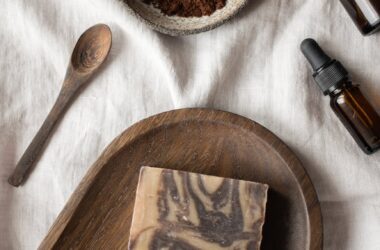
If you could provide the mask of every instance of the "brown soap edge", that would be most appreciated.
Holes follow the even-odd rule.
[[[141,173],[141,169],[149,168],[156,169],[165,170],[169,170],[182,173],[199,174],[203,176],[210,177],[218,178],[223,179],[235,181],[241,181],[257,185],[265,186],[266,188],[266,192],[268,192],[269,186],[269,185],[264,183],[252,181],[241,179],[237,179],[228,177],[224,177],[212,175],[199,173],[188,171],[179,170],[166,168],[159,167],[145,166],[141,166],[140,171],[140,175]]]
[[[269,185],[265,184],[263,187],[265,188],[265,199],[263,203],[264,203],[263,209],[263,213],[262,218],[263,216],[263,222],[261,223],[260,230],[260,239],[257,244],[257,249],[261,249],[261,245],[263,240],[263,231],[264,225],[266,221],[266,214],[268,201],[268,197]]]
[[[140,186],[142,183],[143,174],[144,174],[146,168],[147,168],[146,166],[142,166],[139,171],[139,175],[138,182],[136,189],[135,194],[134,206],[133,211],[130,228],[129,232],[128,249],[129,250],[133,248],[133,244],[135,240],[133,237],[134,235],[131,234],[134,223],[135,217],[135,212],[137,205],[137,195],[140,188]]]

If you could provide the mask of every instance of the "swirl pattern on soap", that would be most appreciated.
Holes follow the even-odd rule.
[[[130,235],[130,242],[129,249],[150,250],[168,249],[173,250],[222,249],[240,250],[247,249],[259,249],[262,236],[262,228],[264,221],[266,200],[268,187],[266,185],[249,182],[164,169],[143,167],[141,171]]]

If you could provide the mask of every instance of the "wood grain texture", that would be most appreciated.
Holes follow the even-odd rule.
[[[81,88],[96,71],[105,60],[111,48],[111,32],[108,26],[103,24],[98,24],[85,31],[79,39],[73,51],[72,56],[62,86],[61,90],[53,107],[49,113],[43,124],[22,156],[16,166],[16,168],[8,180],[9,184],[17,187],[25,181],[33,167],[43,150],[45,144],[54,128],[78,93]]]
[[[164,113],[148,118],[130,127],[111,143],[90,169],[70,199],[38,249],[127,249],[130,227],[140,166],[163,166],[167,168],[264,183],[270,185],[263,236],[262,249],[316,250],[322,248],[322,223],[320,205],[312,183],[298,159],[283,142],[265,128],[246,118],[226,112],[204,109],[184,109]]]

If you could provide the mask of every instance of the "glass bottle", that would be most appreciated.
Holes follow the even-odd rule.
[[[340,62],[333,60],[328,56],[324,52],[313,39],[305,39],[301,45],[301,50],[312,66],[314,72],[313,76],[324,94],[330,96],[330,106],[363,151],[370,155],[380,148],[380,117],[374,108],[367,100],[360,90],[358,85],[353,84],[347,71]]]
[[[364,35],[368,35],[374,33],[380,29],[380,0],[340,0],[343,5],[349,14],[351,18],[362,33]]]

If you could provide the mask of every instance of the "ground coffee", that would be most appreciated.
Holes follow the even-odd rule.
[[[155,7],[160,9],[164,14],[172,16],[172,15],[176,15],[184,17],[199,17],[207,15],[208,16],[217,10],[223,8],[225,5],[227,0],[143,0],[146,4],[151,4]]]

